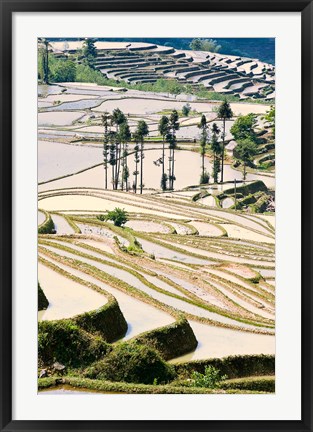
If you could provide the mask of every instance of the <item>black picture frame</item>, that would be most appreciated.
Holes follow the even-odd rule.
[[[118,431],[167,431],[171,430],[188,431],[194,430],[209,431],[313,431],[312,418],[312,363],[312,269],[311,243],[312,237],[312,146],[313,131],[312,127],[313,79],[312,55],[313,43],[313,1],[301,0],[240,0],[191,1],[163,0],[146,2],[141,1],[108,0],[44,1],[40,0],[26,1],[0,0],[1,12],[1,106],[0,126],[1,136],[0,156],[1,166],[1,203],[0,208],[1,222],[0,226],[1,250],[0,271],[1,279],[0,302],[1,313],[0,368],[0,431]],[[148,421],[12,421],[12,234],[12,67],[12,13],[17,12],[98,12],[96,11],[129,12],[301,12],[302,40],[301,48],[302,62],[302,121],[301,125],[302,141],[301,179],[302,183],[301,193],[302,203],[301,229],[302,237],[302,295],[301,299],[302,353],[302,419],[297,421]],[[290,370],[290,380],[294,379]]]

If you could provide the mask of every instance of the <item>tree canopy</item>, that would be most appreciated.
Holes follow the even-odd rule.
[[[231,128],[230,131],[234,137],[234,138],[237,142],[241,140],[249,139],[250,140],[255,141],[256,137],[256,132],[255,134],[254,128],[256,124],[256,118],[255,114],[248,114],[244,116],[239,116]]]
[[[204,39],[196,38],[191,41],[190,46],[191,49],[197,51],[203,51],[218,52],[221,48],[221,46],[217,44],[217,41],[212,39]]]

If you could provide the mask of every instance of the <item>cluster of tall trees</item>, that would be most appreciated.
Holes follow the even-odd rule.
[[[129,158],[132,154],[134,160],[134,165],[132,189],[135,194],[138,190],[142,195],[144,184],[144,162],[145,154],[144,147],[145,139],[149,133],[148,124],[143,120],[138,121],[135,132],[131,133],[127,118],[123,112],[117,108],[110,114],[106,112],[102,117],[102,122],[104,129],[104,145],[103,149],[105,178],[104,185],[106,190],[110,183],[114,189],[129,190],[129,179],[131,175],[129,168]],[[201,167],[200,184],[208,184],[210,177],[205,166],[205,155],[210,148],[213,156],[212,176],[216,184],[219,180],[223,183],[223,172],[225,145],[225,122],[233,116],[229,103],[226,99],[218,108],[218,117],[224,121],[222,131],[214,122],[210,128],[204,113],[201,117],[198,127],[200,131],[200,147]],[[158,130],[162,140],[162,152],[155,164],[162,167],[160,185],[162,190],[174,190],[176,178],[175,171],[175,152],[177,148],[177,132],[180,128],[178,111],[173,110],[168,116],[164,115],[159,119]],[[129,144],[132,140],[134,145],[130,152]],[[111,179],[109,182],[109,172],[111,168]],[[168,154],[166,159],[166,149]]]
[[[109,169],[111,168],[111,183],[114,190],[117,190],[120,185],[121,190],[129,191],[129,181],[130,173],[128,163],[128,159],[131,154],[134,155],[135,167],[133,174],[133,190],[136,194],[139,187],[141,195],[143,190],[143,170],[144,148],[144,139],[149,133],[148,125],[142,120],[138,122],[135,132],[132,135],[131,133],[127,118],[123,112],[117,108],[110,114],[106,111],[102,116],[102,122],[104,129],[104,138],[103,151],[104,163],[105,179],[104,183],[105,189],[108,189],[109,178]],[[129,152],[129,143],[133,137],[135,144],[133,152]],[[138,185],[138,177],[140,173],[140,182]]]

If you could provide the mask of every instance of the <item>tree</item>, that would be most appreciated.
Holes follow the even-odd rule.
[[[254,141],[256,140],[256,134],[254,130],[254,128],[257,122],[255,114],[250,113],[244,116],[242,115],[237,118],[230,130],[231,133],[236,141],[239,142],[237,141],[248,139]]]
[[[174,188],[174,181],[176,181],[174,167],[175,169],[175,150],[177,146],[176,136],[176,132],[179,128],[179,124],[178,119],[179,118],[178,114],[176,110],[173,110],[170,116],[169,121],[169,132],[167,136],[167,140],[169,143],[170,154],[169,159],[169,189],[173,190]]]
[[[167,176],[165,172],[165,141],[167,136],[169,132],[169,118],[165,116],[162,116],[159,122],[158,128],[159,132],[162,137],[162,166],[161,187],[164,192],[167,188]]]
[[[112,126],[113,124],[116,128],[115,139],[115,173],[113,177],[113,189],[117,190],[118,186],[119,176],[120,172],[121,160],[121,153],[120,128],[122,124],[126,122],[126,118],[123,112],[118,108],[114,109],[111,118]]]
[[[45,38],[38,38],[39,46],[39,52],[41,55],[42,75],[43,83],[45,84],[49,84],[49,49],[50,45],[48,40]]]
[[[269,110],[269,112],[268,110],[264,116],[264,119],[268,122],[270,127],[272,128],[273,136],[275,139],[275,106],[271,106]]]
[[[57,62],[54,66],[53,71],[53,75],[52,77],[54,82],[74,82],[76,79],[76,67],[75,63],[71,60],[62,60]]]
[[[202,114],[200,122],[197,127],[201,130],[200,147],[200,152],[202,163],[202,172],[200,178],[200,184],[208,183],[209,177],[205,170],[205,166],[204,164],[206,149],[207,144],[208,140],[208,127],[206,117],[204,114]]]
[[[218,175],[220,171],[220,158],[222,151],[222,149],[220,144],[218,140],[218,136],[220,132],[220,130],[216,124],[217,123],[213,123],[212,128],[211,151],[212,149],[213,155],[213,172],[212,172],[214,184],[218,182]]]
[[[218,42],[212,39],[203,39],[195,38],[197,39],[193,39],[189,46],[192,50],[197,51],[201,51],[218,52],[221,48],[222,47],[216,43]]]
[[[116,207],[114,210],[110,211],[109,210],[106,216],[105,214],[105,220],[109,220],[113,221],[114,225],[119,227],[123,225],[128,221],[128,217],[127,213],[124,209],[118,208]]]
[[[128,154],[128,142],[131,138],[131,134],[129,126],[127,122],[127,118],[120,126],[119,137],[120,142],[122,145],[122,191],[124,187],[124,181],[126,184],[126,191],[128,191],[128,181],[129,173],[127,160]]]
[[[112,184],[112,188],[115,189],[115,180],[116,160],[116,135],[117,135],[115,131],[111,131],[109,135],[109,144],[110,142],[109,149],[109,164],[111,165],[112,171],[112,178],[111,182]],[[112,121],[112,117],[111,120],[111,125],[113,124]]]
[[[188,117],[189,114],[191,110],[191,107],[189,103],[187,103],[187,104],[183,106],[182,111],[183,116]]]
[[[109,131],[110,116],[108,112],[106,112],[101,116],[103,127],[104,125],[104,133],[103,154],[104,160],[105,180],[105,189],[109,188],[108,187],[108,177],[107,173],[108,167],[108,158],[109,146],[108,146],[110,139],[110,129]]]
[[[92,68],[94,68],[95,62],[95,60],[97,56],[97,50],[95,46],[95,39],[91,38],[86,38],[83,43],[82,51],[84,58],[84,59],[88,65]]]
[[[139,146],[140,141],[140,137],[136,132],[133,134],[133,138],[135,142],[134,153],[135,170],[133,173],[134,177],[133,188],[134,193],[137,193],[137,180],[139,172],[138,167],[139,161],[140,163]]]
[[[247,164],[251,164],[255,155],[256,155],[257,151],[257,146],[254,141],[248,138],[238,142],[238,144],[235,149],[235,153],[236,157],[244,163],[243,178],[244,181],[246,178],[246,168]]]
[[[143,169],[144,149],[144,139],[149,133],[149,129],[147,124],[144,120],[140,120],[137,125],[137,130],[136,128],[135,134],[140,144],[140,194],[142,194],[143,186]]]
[[[218,109],[217,116],[218,118],[223,119],[223,124],[222,145],[222,157],[221,178],[221,183],[223,183],[224,177],[224,163],[225,143],[225,132],[226,120],[231,118],[233,117],[233,113],[230,106],[226,98],[221,104]]]

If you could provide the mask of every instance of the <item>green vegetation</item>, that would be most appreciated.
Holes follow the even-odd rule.
[[[120,227],[125,224],[128,220],[127,213],[124,209],[121,209],[116,207],[113,211],[108,211],[106,215],[98,215],[97,218],[101,221],[109,221],[107,220],[113,221],[114,225],[115,226]]]
[[[200,184],[207,184],[209,181],[209,174],[206,172],[205,167],[204,158],[206,153],[206,149],[208,141],[208,127],[206,117],[203,113],[200,121],[201,122],[197,125],[201,132],[200,145],[200,152],[202,164],[201,169]]]
[[[232,389],[235,390],[247,390],[253,392],[264,392],[271,393],[275,392],[275,376],[261,376],[259,377],[254,377],[240,378],[229,380],[222,382],[221,387],[226,390]]]
[[[230,105],[226,97],[219,107],[217,113],[217,117],[223,120],[222,144],[221,157],[222,164],[221,165],[221,183],[223,183],[224,179],[224,166],[225,146],[225,134],[226,120],[228,120],[232,118],[233,117],[233,113],[231,109]]]
[[[264,116],[264,119],[268,122],[270,127],[272,128],[273,136],[275,139],[275,106],[271,106],[269,110],[268,110]]]
[[[136,342],[124,342],[114,346],[111,352],[106,355],[104,359],[100,360],[88,368],[83,375],[87,378],[93,378],[104,380],[129,382],[133,383],[154,384],[158,383],[161,384],[171,381],[175,376],[174,368],[166,363],[157,352],[157,351],[149,347],[140,344]]]
[[[170,384],[160,385],[125,383],[127,382],[113,382],[101,380],[76,377],[72,376],[62,376],[62,384],[73,386],[73,389],[82,390],[87,390],[97,391],[101,393],[113,392],[114,393],[137,394],[221,394],[244,394],[251,393],[251,391],[243,390],[235,390],[231,389],[227,390],[216,389],[198,388],[174,385]],[[56,387],[56,381],[55,377],[50,377],[48,378],[42,378],[38,380],[38,386],[39,390],[42,390]],[[252,392],[256,394],[261,392]]]
[[[193,371],[191,375],[191,385],[195,387],[203,387],[212,388],[212,389],[220,387],[221,382],[226,380],[227,379],[227,375],[221,375],[219,370],[213,366],[208,364],[205,368],[203,375],[201,372]]]
[[[140,157],[139,155],[140,163],[140,194],[142,194],[144,184],[143,183],[143,170],[144,148],[144,141],[145,137],[149,134],[149,129],[147,124],[144,120],[140,120],[137,125],[137,128],[135,132],[135,141],[140,144]],[[135,180],[135,184],[133,188],[135,193],[137,192],[137,166],[136,167]],[[138,154],[137,157],[138,159]],[[136,163],[137,164],[137,160]]]
[[[168,360],[192,351],[197,347],[197,341],[193,332],[186,318],[182,317],[172,324],[141,334],[135,338],[138,343],[152,347],[158,351],[164,359]]]
[[[216,40],[210,39],[204,39],[196,38],[191,41],[190,45],[189,45],[191,50],[198,51],[202,51],[217,52],[221,49],[221,45],[218,45]]]
[[[246,177],[246,167],[248,164],[251,165],[253,161],[253,159],[257,152],[257,147],[255,143],[255,142],[248,138],[238,141],[238,145],[236,147],[236,156],[239,160],[243,162],[243,178],[245,181]]]
[[[102,358],[104,354],[108,351],[109,345],[99,336],[93,335],[80,328],[73,320],[67,319],[68,320],[50,321],[41,321],[38,325],[38,360],[40,365],[49,365],[56,361],[63,363],[68,367],[80,367],[91,363],[98,359]]]
[[[47,309],[49,302],[42,289],[38,281],[38,311],[39,311]]]
[[[53,81],[58,82],[71,82],[75,81],[76,75],[76,65],[73,60],[68,60],[66,61],[61,61],[53,63],[52,62],[51,68],[51,72]]]
[[[128,326],[116,300],[114,299],[105,304],[104,306],[94,311],[86,312],[73,318],[73,319],[77,325],[89,333],[94,335],[98,334],[100,336],[107,342],[112,342],[122,337],[126,334]]]
[[[49,82],[49,43],[47,39],[45,38],[38,38],[38,76],[40,80],[41,78],[44,84],[48,84]]]
[[[168,189],[173,190],[174,190],[174,183],[176,179],[175,174],[175,150],[177,147],[176,131],[179,130],[180,126],[178,120],[179,116],[176,110],[173,110],[169,118],[168,131],[167,140],[169,144],[170,155],[169,156],[169,185]]]
[[[94,68],[94,66],[95,60],[97,56],[97,50],[95,46],[95,40],[91,38],[86,38],[83,43],[82,50],[82,55],[84,60],[87,64],[89,67]]]
[[[43,210],[39,210],[44,213],[46,217],[45,221],[38,227],[38,234],[51,234],[55,233],[55,229],[53,221],[50,214],[47,212]]]
[[[230,130],[231,133],[236,141],[241,141],[247,139],[248,139],[254,142],[256,141],[256,134],[254,129],[257,123],[255,114],[249,114],[245,115],[242,115],[238,117],[232,126]]]
[[[162,157],[160,162],[162,165],[162,173],[160,185],[161,185],[161,188],[164,192],[167,188],[167,183],[168,177],[166,173],[165,172],[165,140],[169,133],[169,118],[165,116],[162,116],[159,121],[158,128],[159,133],[162,137]]]
[[[247,184],[239,186],[236,187],[237,194],[241,194],[245,196],[252,194],[253,194],[260,191],[267,192],[268,190],[266,186],[261,180],[257,180],[257,181]],[[235,188],[231,188],[224,191],[224,193],[228,195],[231,195],[235,193]]]
[[[213,155],[213,169],[212,174],[214,182],[215,183],[219,182],[218,181],[218,175],[220,171],[220,161],[222,153],[222,148],[218,140],[218,135],[219,137],[220,130],[216,124],[217,123],[213,123],[212,128],[211,148]]]
[[[182,115],[186,117],[188,117],[191,110],[191,108],[190,104],[187,103],[187,104],[183,106],[182,111]]]
[[[222,375],[226,375],[229,379],[253,376],[270,375],[274,375],[275,371],[275,356],[271,355],[238,355],[236,356],[231,356],[218,359],[199,360],[186,363],[179,363],[175,364],[175,369],[178,375],[183,378],[188,378],[193,371],[204,373],[207,366],[210,365],[219,370]]]

